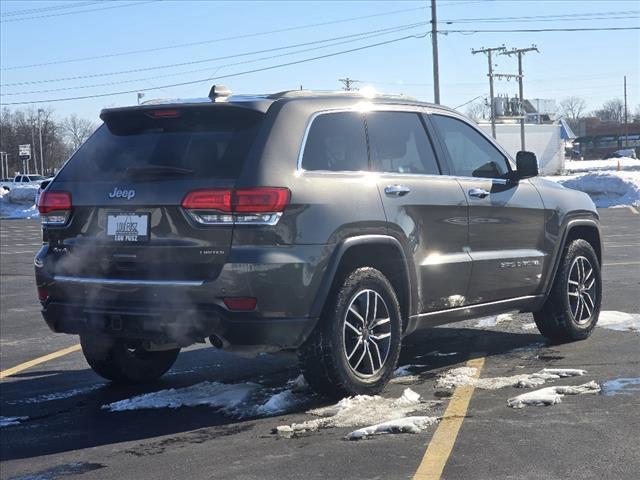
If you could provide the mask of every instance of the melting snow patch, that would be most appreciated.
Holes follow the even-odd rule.
[[[436,388],[452,388],[462,385],[471,385],[481,389],[493,390],[511,386],[522,388],[529,388],[542,385],[547,381],[565,377],[580,376],[587,374],[586,370],[576,369],[562,369],[558,368],[550,369],[543,369],[537,372],[530,374],[522,374],[504,377],[476,378],[477,374],[477,369],[472,367],[460,367],[448,371],[441,375],[436,384]]]
[[[606,396],[611,396],[621,394],[625,395],[636,394],[640,394],[640,377],[633,378],[620,378],[604,382],[602,385],[602,393]]]
[[[620,331],[633,331],[640,332],[640,314],[632,314],[616,311],[601,311],[598,320],[597,326]]]
[[[383,423],[388,421],[401,419],[409,413],[427,410],[441,402],[425,402],[420,399],[420,395],[407,387],[399,398],[385,398],[377,395],[373,396],[363,395],[345,398],[333,405],[311,410],[308,413],[319,418],[289,425],[278,426],[275,433],[284,437],[291,437],[301,433],[316,431],[320,429],[343,427],[361,427]]]
[[[250,395],[258,389],[259,385],[249,382],[237,384],[226,384],[206,381],[185,388],[169,389],[141,395],[104,405],[103,409],[111,411],[122,411],[143,409],[174,408],[200,406],[210,406],[230,412],[248,399]]]
[[[414,370],[423,368],[427,367],[427,365],[415,364],[411,364],[409,365],[405,365],[398,368],[394,371],[393,376],[394,377],[401,377],[411,375]]]
[[[486,317],[482,318],[477,321],[476,326],[478,328],[494,327],[500,323],[509,321],[513,320],[512,314],[501,314],[501,315],[490,317]]]
[[[437,351],[433,351],[422,356],[435,356],[439,357],[450,356],[458,355],[458,352],[450,352],[446,353],[440,352],[436,350]]]
[[[286,389],[267,389],[256,383],[250,382],[231,384],[205,381],[188,387],[163,390],[133,397],[102,406],[103,409],[115,412],[144,409],[170,408],[175,409],[183,407],[208,406],[219,409],[224,413],[235,417],[262,416],[268,416],[287,412],[306,402],[309,398],[308,386],[301,376],[287,383]]]
[[[573,386],[559,386],[547,387],[510,398],[507,402],[508,406],[514,408],[522,408],[529,405],[538,406],[547,406],[562,402],[563,395],[575,395],[589,393],[597,393],[601,390],[599,385],[596,382],[592,381],[581,385]]]
[[[101,383],[95,385],[57,392],[47,394],[43,394],[19,400],[9,402],[7,403],[13,405],[20,404],[29,404],[45,402],[70,398],[75,396],[89,393],[104,386],[106,384]]]
[[[381,423],[356,430],[348,434],[345,438],[348,440],[358,440],[375,435],[394,433],[418,433],[424,430],[431,425],[435,424],[439,420],[437,417],[423,416],[411,416]]]
[[[28,419],[28,417],[26,416],[8,417],[0,416],[0,428],[19,424],[23,421]]]

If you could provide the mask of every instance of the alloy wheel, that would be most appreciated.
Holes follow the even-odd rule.
[[[594,269],[589,260],[583,256],[578,256],[573,260],[569,273],[567,292],[571,313],[576,323],[583,325],[589,322],[593,315],[597,299],[596,279]]]

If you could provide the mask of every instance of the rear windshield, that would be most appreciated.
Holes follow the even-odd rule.
[[[152,112],[118,112],[108,115],[104,123],[79,149],[70,159],[58,175],[59,181],[105,181],[127,179],[160,180],[170,178],[216,178],[235,179],[239,176],[249,151],[254,142],[263,117],[259,112],[229,108],[211,109],[191,109],[175,110],[177,116],[169,118],[154,118]]]

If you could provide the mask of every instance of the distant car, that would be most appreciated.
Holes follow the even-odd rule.
[[[297,349],[304,375],[314,390],[336,396],[379,393],[395,371],[403,337],[416,330],[454,321],[512,311],[531,312],[541,334],[556,342],[587,339],[597,324],[602,294],[599,216],[589,196],[538,177],[538,164],[533,152],[519,152],[515,160],[471,121],[452,110],[402,97],[292,91],[266,96],[218,96],[216,85],[207,100],[103,109],[104,125],[73,155],[42,194],[39,206],[45,242],[34,259],[37,289],[44,319],[53,331],[80,335],[81,348],[90,366],[102,377],[118,382],[153,381],[171,368],[181,348],[208,338],[213,346],[245,353]]]
[[[620,158],[627,157],[635,159],[637,158],[636,154],[635,149],[631,148],[629,149],[623,149],[615,151],[605,157],[605,159],[612,158]]]
[[[35,184],[48,179],[43,176],[39,175],[21,174],[17,174],[13,180],[9,179],[3,179],[0,183],[0,188],[4,188],[6,190],[10,190],[17,186]]]

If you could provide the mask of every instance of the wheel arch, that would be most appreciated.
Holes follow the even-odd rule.
[[[357,268],[366,266],[375,268],[383,273],[389,280],[394,288],[400,304],[403,322],[403,331],[406,329],[409,317],[413,312],[416,297],[414,292],[415,284],[410,268],[400,242],[396,238],[386,235],[363,235],[350,237],[338,244],[328,264],[321,284],[313,304],[311,314],[315,316],[320,315],[329,294],[334,285],[341,280],[350,272]]]
[[[563,232],[562,239],[555,253],[552,270],[547,277],[544,287],[544,299],[546,299],[550,293],[553,283],[555,277],[566,246],[572,241],[578,239],[582,239],[586,241],[593,247],[597,257],[600,268],[602,268],[602,261],[603,253],[600,230],[598,222],[595,219],[583,218],[569,220]]]

